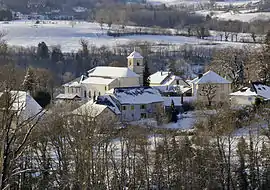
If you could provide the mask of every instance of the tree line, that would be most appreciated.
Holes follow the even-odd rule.
[[[203,28],[207,31],[210,30],[222,31],[236,33],[246,33],[265,34],[270,28],[269,21],[265,20],[257,20],[250,22],[244,22],[235,20],[220,20],[212,18],[213,15],[210,14],[206,16],[197,15],[188,9],[177,9],[173,7],[168,7],[164,5],[155,6],[151,5],[141,5],[137,4],[123,5],[110,5],[98,7],[91,11],[89,19],[96,21],[102,25],[106,25],[110,28],[112,24],[119,24],[123,28],[128,25],[132,25],[150,27],[172,28],[186,30],[195,30]]]
[[[22,47],[16,47],[8,46],[3,40],[0,49],[0,60],[2,65],[11,63],[20,68],[25,74],[30,66],[34,70],[36,76],[40,76],[46,78],[47,84],[40,85],[51,90],[52,86],[56,87],[62,84],[70,81],[82,75],[82,74],[87,75],[87,71],[97,66],[107,66],[126,67],[127,63],[126,58],[131,51],[132,53],[134,46],[144,56],[144,60],[148,63],[150,73],[154,73],[158,70],[166,69],[167,63],[178,61],[179,65],[174,68],[174,72],[180,72],[185,67],[190,67],[190,64],[207,62],[210,58],[212,52],[211,48],[193,47],[188,45],[182,46],[165,45],[157,47],[157,46],[147,42],[137,43],[139,42],[131,42],[125,45],[117,46],[111,48],[103,46],[101,47],[97,47],[93,45],[89,45],[85,39],[80,41],[81,46],[78,51],[70,52],[62,52],[61,47],[57,46],[49,47],[45,42],[41,42],[35,47],[26,48]],[[42,81],[40,78],[38,81]]]

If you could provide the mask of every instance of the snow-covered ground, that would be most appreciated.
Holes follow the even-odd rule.
[[[223,6],[231,6],[229,5],[236,6],[244,6],[252,4],[256,4],[260,2],[262,0],[226,0],[224,1],[220,1],[215,3],[219,6],[225,7]]]
[[[196,112],[191,111],[191,112],[184,113],[179,115],[178,118],[179,118],[177,122],[178,123],[170,123],[165,125],[164,127],[170,129],[188,130],[193,130],[194,128],[194,126],[197,120]]]
[[[202,4],[209,3],[209,0],[147,0],[148,3],[159,5],[157,4],[175,5],[197,5]]]
[[[156,35],[147,35],[127,36],[115,38],[110,36],[107,36],[106,31],[108,30],[101,30],[100,25],[97,23],[79,22],[72,27],[71,21],[45,21],[49,23],[36,25],[33,21],[15,21],[8,24],[0,23],[0,30],[6,34],[5,38],[10,45],[17,45],[26,47],[29,46],[37,46],[38,43],[44,41],[48,46],[60,45],[63,51],[67,51],[78,50],[80,47],[79,40],[84,39],[88,41],[90,45],[103,46],[101,45],[110,46],[114,46],[127,43],[133,41],[147,41],[155,43],[172,44],[198,44],[204,41],[193,37],[166,36]]]
[[[236,12],[231,11],[227,12],[223,11],[215,11],[204,10],[200,11],[196,11],[196,13],[204,16],[212,14],[214,15],[211,17],[216,18],[222,20],[238,20],[244,22],[250,22],[256,20],[270,20],[270,12],[253,12],[251,11],[253,10],[248,10]],[[255,8],[253,11],[256,11]]]
[[[9,45],[21,46],[28,47],[32,46],[36,46],[43,41],[49,46],[61,45],[62,51],[67,52],[75,51],[79,49],[80,45],[79,40],[84,39],[89,42],[89,45],[102,46],[111,46],[111,47],[123,44],[134,41],[147,41],[156,44],[167,44],[182,45],[186,44],[214,46],[213,45],[211,40],[202,40],[195,37],[174,36],[156,35],[141,35],[125,36],[116,38],[106,35],[106,28],[101,31],[100,25],[97,23],[79,22],[73,23],[69,21],[46,21],[46,25],[42,23],[37,25],[34,21],[13,21],[6,24],[0,21],[0,31],[4,32],[7,35],[4,37]],[[233,46],[242,47],[243,44],[239,43],[223,42],[214,42],[226,46]]]
[[[185,5],[189,6],[190,5],[194,5],[209,4],[210,2],[210,0],[147,0],[148,3],[154,4],[158,4],[175,5]],[[261,1],[262,0],[226,0],[224,1],[220,1],[216,2],[217,7],[218,6],[223,6],[221,7],[227,6],[231,6],[229,5],[236,6],[245,6],[251,4],[255,4]]]

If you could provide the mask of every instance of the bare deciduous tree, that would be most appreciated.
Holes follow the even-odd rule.
[[[217,86],[215,84],[207,83],[203,85],[199,91],[199,95],[207,98],[208,104],[208,106],[211,106],[212,104],[212,102],[215,96],[216,96]]]

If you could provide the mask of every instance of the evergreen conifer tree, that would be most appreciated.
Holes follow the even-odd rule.
[[[177,111],[174,104],[174,102],[172,99],[171,104],[171,122],[175,122],[176,124],[177,120]]]
[[[22,85],[23,85],[23,89],[26,91],[28,91],[32,94],[34,90],[35,84],[35,78],[33,70],[30,68],[29,67],[27,71]]]
[[[39,105],[43,108],[44,108],[48,105],[50,104],[51,100],[51,96],[49,92],[45,91],[39,91],[35,93],[33,97]]]
[[[143,77],[143,86],[149,86],[150,84],[150,79],[149,78],[150,74],[148,65],[147,60],[145,63]]]
[[[38,44],[37,52],[37,56],[42,59],[46,59],[49,58],[49,51],[48,47],[45,42],[42,42]]]

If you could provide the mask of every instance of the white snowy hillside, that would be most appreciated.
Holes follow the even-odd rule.
[[[147,0],[148,3],[154,4],[158,4],[175,5],[188,5],[186,6],[192,5],[196,6],[197,5],[209,4],[210,2],[210,0]],[[231,6],[229,5],[236,6],[244,6],[252,4],[255,4],[261,1],[262,0],[226,0],[222,1],[216,1],[216,4],[219,6]]]
[[[103,31],[98,23],[81,22],[59,21],[46,21],[36,25],[34,21],[13,21],[8,23],[0,22],[0,30],[6,34],[4,38],[9,45],[29,47],[32,46],[37,46],[40,42],[44,41],[49,47],[52,46],[60,45],[63,52],[67,52],[76,51],[81,47],[79,42],[82,39],[89,41],[89,45],[102,46],[115,46],[128,43],[134,41],[147,41],[156,44],[163,44],[182,45],[186,44],[199,45],[205,45],[212,46],[213,41],[209,40],[205,40],[199,39],[195,37],[173,36],[155,35],[140,35],[124,36],[115,38],[106,34],[107,30],[105,26]],[[217,42],[213,42],[219,45],[226,46],[242,47],[243,44],[239,43],[223,42]],[[132,28],[132,26],[127,26],[127,28]]]
[[[270,20],[270,12],[256,12],[257,10],[253,9],[255,10],[236,11],[227,11],[229,12],[221,11],[212,11],[206,10],[196,11],[196,14],[202,15],[204,16],[213,14],[212,18],[216,18],[220,20],[238,20],[244,22],[249,22],[257,20]]]
[[[209,3],[209,0],[147,0],[148,3],[155,4],[159,4],[174,5],[198,5],[200,4]]]

